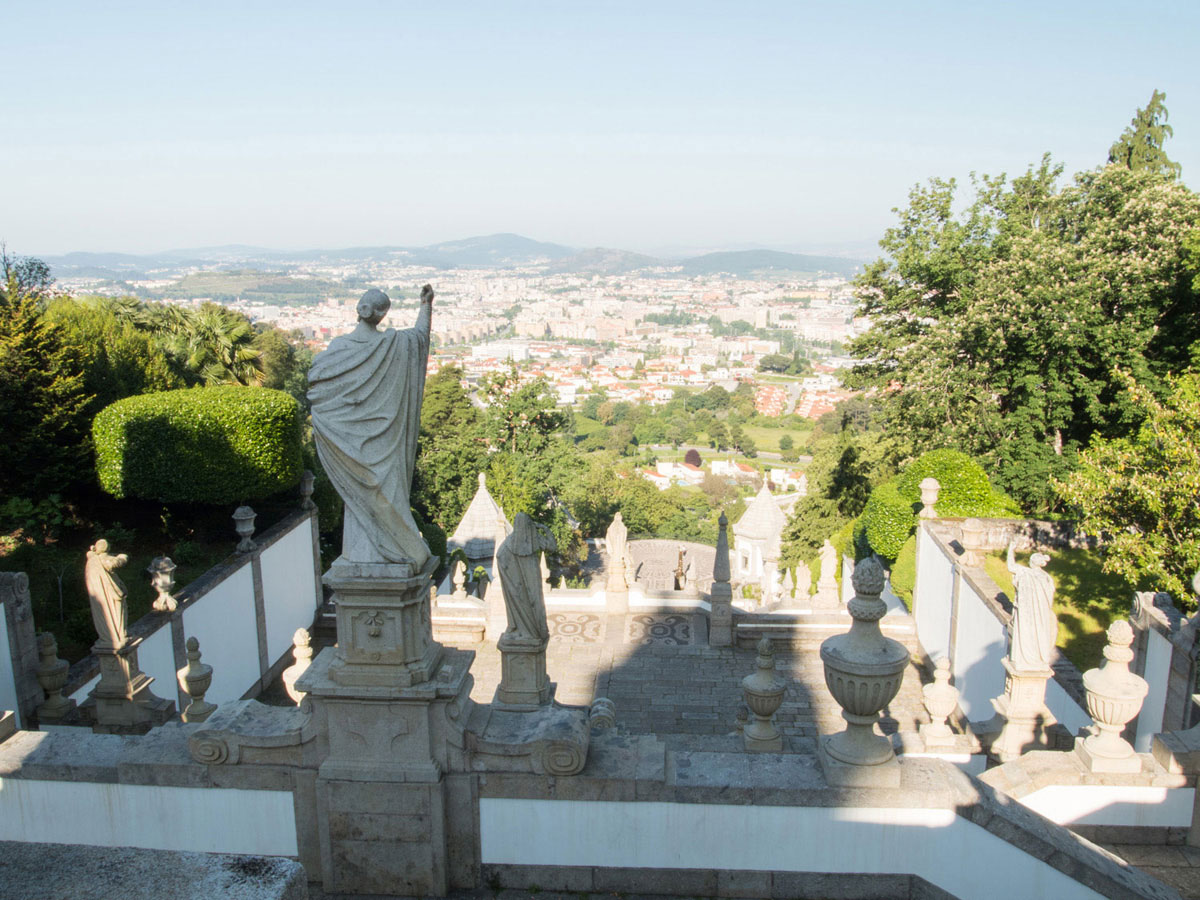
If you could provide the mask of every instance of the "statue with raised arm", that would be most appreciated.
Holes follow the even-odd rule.
[[[1048,669],[1057,637],[1057,621],[1053,607],[1055,584],[1044,568],[1050,559],[1046,554],[1038,552],[1031,554],[1029,567],[1016,564],[1014,543],[1010,543],[1007,549],[1007,567],[1013,578],[1015,596],[1011,627],[1010,661],[1018,671],[1035,671]]]
[[[429,347],[433,289],[426,284],[421,292],[420,311],[413,329],[378,329],[391,304],[387,295],[378,289],[367,290],[358,303],[358,322],[352,333],[335,338],[315,360],[309,372],[312,423],[318,457],[345,505],[342,557],[350,562],[387,563],[410,562],[418,572],[430,558],[429,550],[413,518],[410,503]]]
[[[501,650],[505,643],[544,646],[549,636],[539,560],[542,551],[553,552],[557,549],[554,538],[546,527],[536,523],[526,513],[518,513],[513,522],[512,531],[499,547],[496,558],[507,617],[507,628],[502,637]]]
[[[102,649],[118,650],[125,646],[127,639],[127,589],[114,571],[128,562],[127,554],[110,554],[107,540],[100,539],[88,550],[85,568],[85,582],[90,603],[93,620],[98,636],[97,646]]]

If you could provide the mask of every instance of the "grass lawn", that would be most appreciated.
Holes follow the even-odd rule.
[[[1081,672],[1099,666],[1106,641],[1105,632],[1113,620],[1129,615],[1133,588],[1119,576],[1107,574],[1101,571],[1101,556],[1097,551],[1069,549],[1051,553],[1046,570],[1056,582],[1055,611],[1059,622],[1057,645]],[[1015,596],[1011,577],[1007,569],[1003,553],[998,552],[985,559],[985,571],[1011,599]],[[1028,565],[1028,554],[1018,554],[1018,562]]]

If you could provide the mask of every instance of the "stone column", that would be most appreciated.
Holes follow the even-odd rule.
[[[715,647],[727,647],[733,644],[732,623],[732,588],[730,582],[730,568],[728,538],[727,534],[728,522],[723,511],[718,518],[719,530],[713,570],[713,581],[710,597],[709,644]]]

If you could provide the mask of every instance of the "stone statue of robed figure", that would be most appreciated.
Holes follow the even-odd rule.
[[[1018,671],[1035,671],[1049,669],[1057,637],[1057,621],[1053,606],[1055,587],[1054,581],[1044,568],[1050,559],[1045,553],[1033,552],[1027,567],[1016,563],[1014,545],[1010,543],[1007,550],[1007,567],[1013,578],[1015,597],[1011,628],[1010,659]]]
[[[391,304],[387,295],[376,288],[366,291],[358,303],[358,323],[352,333],[333,339],[327,350],[317,356],[309,372],[312,423],[319,459],[345,505],[342,557],[347,561],[366,563],[409,563],[419,572],[431,554],[413,518],[410,505],[430,338],[431,311],[434,293],[430,285],[423,286],[419,313],[413,329],[378,329]]]

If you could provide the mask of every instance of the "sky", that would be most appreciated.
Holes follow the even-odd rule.
[[[1155,88],[1165,91],[1175,137],[1165,145],[1190,187],[1200,187],[1200,74],[1195,61],[1200,3],[726,2],[448,2],[26,3],[7,6],[0,81],[5,87],[0,149],[0,240],[18,255],[50,255],[79,250],[139,253],[238,243],[284,249],[423,244],[503,231],[575,246],[686,253],[757,246],[868,257],[914,185],[929,178],[1020,172],[1048,151],[1071,172],[1094,167]]]

